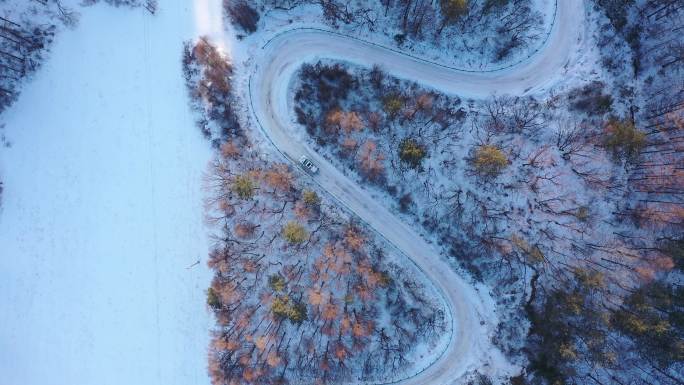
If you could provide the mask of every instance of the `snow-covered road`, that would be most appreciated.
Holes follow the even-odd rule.
[[[478,369],[494,374],[501,374],[510,369],[489,341],[497,322],[491,297],[483,290],[478,290],[456,273],[440,255],[435,246],[431,245],[350,179],[302,142],[293,139],[293,129],[299,126],[294,123],[292,105],[288,93],[293,77],[302,63],[322,58],[332,58],[367,66],[378,64],[388,73],[461,96],[482,97],[495,93],[520,94],[538,93],[564,76],[579,53],[583,42],[584,4],[581,0],[559,1],[556,21],[548,41],[539,53],[521,64],[506,70],[487,73],[475,73],[456,70],[418,59],[366,42],[332,33],[311,29],[297,29],[277,35],[266,44],[255,59],[254,72],[250,80],[249,95],[253,112],[265,134],[280,152],[293,161],[305,153],[320,167],[320,173],[313,178],[319,185],[415,262],[428,276],[443,294],[450,309],[454,325],[452,337],[447,350],[427,370],[401,383],[418,385],[431,384],[449,384],[470,370]]]

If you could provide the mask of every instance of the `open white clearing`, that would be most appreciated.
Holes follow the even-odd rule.
[[[194,11],[191,1],[167,1],[155,18],[142,11],[101,5],[84,9],[77,29],[58,34],[49,59],[23,90],[19,101],[0,118],[11,148],[0,147],[0,170],[5,187],[0,215],[0,383],[21,385],[138,384],[208,384],[206,352],[212,321],[204,306],[205,294],[211,275],[204,263],[188,268],[206,254],[208,244],[203,226],[201,178],[211,150],[194,125],[187,103],[180,62],[183,41],[195,36]]]

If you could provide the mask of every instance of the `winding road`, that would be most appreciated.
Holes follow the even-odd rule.
[[[299,157],[304,153],[319,166],[320,172],[312,179],[322,188],[413,261],[432,281],[435,287],[442,293],[452,319],[451,338],[446,349],[430,366],[411,377],[397,382],[406,385],[449,384],[462,377],[466,372],[477,369],[496,375],[504,373],[510,369],[490,341],[497,322],[490,295],[478,290],[454,271],[442,257],[436,247],[425,241],[417,232],[393,215],[390,211],[303,142],[293,139],[293,130],[300,127],[294,123],[289,87],[296,72],[303,63],[323,58],[340,60],[364,66],[380,65],[387,73],[463,97],[477,98],[503,92],[514,95],[539,94],[567,74],[584,41],[584,3],[580,0],[559,0],[554,24],[548,38],[537,54],[519,64],[504,70],[478,73],[455,69],[420,59],[368,42],[331,32],[313,29],[297,29],[277,34],[263,46],[254,60],[253,73],[249,82],[249,95],[252,111],[263,132],[280,153],[296,165]]]

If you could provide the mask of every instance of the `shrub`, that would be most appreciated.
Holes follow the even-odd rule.
[[[522,251],[526,258],[529,263],[534,264],[542,262],[546,259],[540,248],[536,245],[531,245],[525,240],[519,236],[513,235],[511,238],[511,242],[519,249]]]
[[[289,296],[282,296],[281,297],[277,297],[273,299],[271,306],[271,310],[276,316],[286,318],[289,313],[290,306],[289,305]]]
[[[244,1],[238,1],[234,6],[229,6],[230,1],[224,0],[224,6],[228,9],[233,23],[241,27],[245,32],[252,33],[257,30],[257,24],[260,17],[258,12]]]
[[[394,39],[397,44],[398,45],[400,46],[404,44],[406,40],[406,34],[400,33],[394,35]]]
[[[504,152],[496,146],[490,145],[482,145],[475,151],[475,155],[472,161],[474,168],[478,174],[488,177],[497,177],[508,165],[508,159]]]
[[[485,0],[483,7],[483,13],[488,13],[492,11],[493,10],[502,8],[508,5],[511,1],[512,0]]]
[[[307,315],[306,306],[302,303],[292,301],[287,295],[274,298],[271,307],[271,309],[274,315],[280,318],[288,318],[292,323],[296,323],[298,324],[307,319]]]
[[[592,270],[584,268],[574,268],[573,273],[578,283],[587,288],[592,289],[596,289],[604,287],[605,283],[604,280],[604,276],[602,272]]]
[[[628,24],[628,15],[630,8],[634,6],[635,0],[599,0],[598,4],[603,10],[613,26],[617,31],[621,31]]]
[[[467,14],[468,10],[468,0],[440,0],[440,8],[444,18],[450,21],[454,21]]]
[[[296,302],[292,304],[289,316],[289,320],[293,323],[301,324],[305,320],[307,319],[307,312],[306,305],[300,302]]]
[[[663,281],[653,281],[639,288],[628,296],[621,307],[613,314],[612,323],[619,332],[634,339],[639,351],[662,365],[667,366],[684,359],[684,343],[681,338],[684,333],[684,318],[682,310],[682,296],[684,289]]]
[[[318,102],[319,106],[324,110],[329,110],[339,105],[341,100],[345,100],[352,88],[357,87],[356,78],[348,72],[346,68],[340,64],[328,65],[319,62],[315,65],[306,64],[302,66],[301,75],[302,81],[311,87],[309,95],[301,95],[311,102]]]
[[[412,205],[414,204],[412,196],[410,193],[408,193],[404,195],[399,199],[399,203],[400,211],[404,213],[408,212]]]
[[[415,169],[420,167],[421,163],[423,159],[427,154],[425,147],[412,138],[405,138],[400,144],[399,151],[399,155],[402,162],[407,163],[410,167]]]
[[[674,263],[675,267],[680,270],[684,271],[684,238],[680,239],[675,239],[667,240],[664,245],[663,251],[667,256],[671,257]]]
[[[309,190],[304,190],[302,194],[302,200],[306,206],[311,207],[316,207],[320,205],[321,200],[317,193],[315,191]]]
[[[282,234],[286,241],[292,244],[300,244],[304,242],[308,238],[308,234],[305,228],[300,224],[295,221],[290,221],[283,227]]]
[[[385,75],[381,67],[377,65],[374,65],[369,74],[369,79],[374,88],[379,91],[383,88],[383,84],[385,77]]]
[[[396,94],[392,94],[384,98],[383,103],[383,108],[388,115],[392,117],[396,116],[396,115],[404,106],[404,100],[400,95]]]
[[[245,200],[253,198],[255,188],[254,183],[250,177],[246,175],[240,175],[235,178],[232,187],[232,191],[236,193],[240,198]]]
[[[646,137],[644,133],[640,131],[635,127],[634,122],[628,119],[621,120],[611,119],[605,126],[604,130],[606,134],[604,141],[604,145],[613,152],[613,155],[617,157],[624,157],[628,159],[632,159],[639,155],[646,143]]]
[[[233,232],[236,237],[243,239],[249,238],[254,235],[255,230],[258,226],[250,222],[242,221],[235,224],[233,228]]]
[[[576,287],[559,287],[545,292],[539,308],[529,305],[527,309],[531,324],[530,332],[531,356],[528,373],[534,373],[535,377],[546,379],[545,384],[568,384],[573,382],[567,380],[576,374],[576,363],[585,361],[604,362],[608,365],[613,358],[610,345],[606,343],[606,335],[605,331],[608,326],[609,315],[600,307],[591,302],[592,298],[589,291]]]
[[[613,103],[613,97],[609,94],[604,93],[605,85],[603,82],[595,81],[580,88],[576,88],[569,93],[568,98],[570,103],[570,107],[572,110],[584,112],[590,115],[602,115],[611,111]]]
[[[591,215],[591,212],[588,206],[580,206],[577,210],[575,214],[575,216],[579,221],[584,222],[588,221]]]
[[[493,383],[491,379],[487,376],[479,373],[477,375],[477,385],[493,385]]]
[[[269,286],[272,290],[276,292],[280,292],[284,291],[286,286],[286,282],[284,278],[280,275],[279,274],[275,274],[270,276],[269,277],[268,282]]]
[[[363,129],[364,125],[358,113],[354,111],[344,111],[337,106],[326,113],[325,122],[324,126],[327,133],[338,134],[340,129],[348,134],[354,131],[359,131]]]
[[[357,157],[358,164],[362,175],[371,181],[378,182],[385,177],[385,169],[384,164],[385,156],[378,148],[377,143],[371,140],[367,140],[360,148]]]
[[[378,275],[379,281],[379,285],[382,287],[387,287],[394,282],[391,276],[388,272],[384,271],[381,272],[380,271]]]
[[[218,296],[214,289],[210,287],[207,291],[207,297],[206,302],[209,307],[213,309],[217,309],[221,307],[221,304]]]

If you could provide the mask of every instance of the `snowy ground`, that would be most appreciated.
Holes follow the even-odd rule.
[[[12,146],[0,148],[0,170],[5,188],[0,216],[0,326],[0,371],[3,384],[207,384],[206,349],[212,322],[204,304],[210,273],[204,263],[188,268],[207,253],[207,242],[202,220],[201,178],[211,150],[202,138],[188,109],[180,62],[183,41],[195,35],[195,17],[192,2],[165,2],[157,16],[151,17],[143,11],[101,5],[80,10],[83,16],[77,29],[60,34],[45,65],[23,89],[20,99],[0,119],[6,126],[0,129]]]

